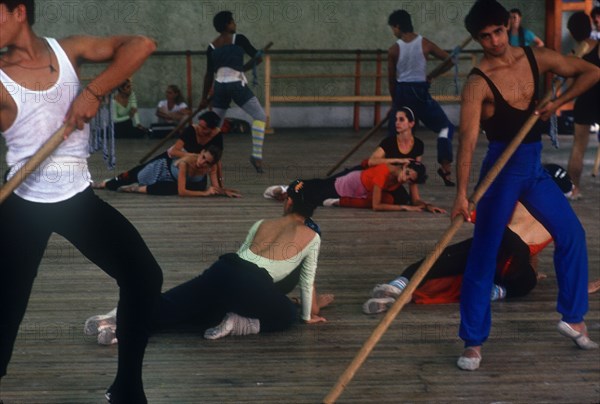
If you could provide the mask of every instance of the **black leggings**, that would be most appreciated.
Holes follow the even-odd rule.
[[[162,294],[158,314],[153,327],[157,330],[173,327],[182,324],[201,324],[208,325],[221,321],[227,312],[234,312],[241,316],[260,319],[260,332],[282,331],[290,327],[297,318],[297,309],[288,297],[280,291],[266,270],[240,258],[237,254],[225,254],[202,274]]]
[[[119,340],[119,365],[115,385],[128,387],[131,382],[131,389],[141,389],[141,368],[151,324],[151,316],[158,304],[162,282],[162,271],[140,235],[131,223],[114,208],[99,198],[89,188],[65,201],[56,203],[36,203],[27,201],[13,194],[0,206],[0,256],[2,260],[0,267],[0,377],[5,375],[19,327],[25,313],[32,286],[49,239],[53,231],[69,241],[91,261],[116,280],[119,286],[117,333]]]
[[[518,235],[506,227],[498,254],[494,283],[505,287],[507,291],[507,297],[517,297],[526,295],[536,286],[537,276],[529,261],[530,257],[529,248]],[[428,280],[451,276],[462,275],[465,271],[467,259],[473,239],[470,238],[461,242],[448,246],[431,268],[419,286]],[[423,261],[423,259],[406,268],[401,275],[410,280]],[[510,259],[510,264],[505,269],[505,263]]]
[[[119,187],[133,184],[138,182],[138,176],[139,172],[149,164],[157,160],[162,159],[166,159],[169,167],[171,163],[171,158],[169,157],[167,152],[165,151],[150,160],[131,169],[121,173],[111,180],[107,181],[105,185],[106,189],[114,191],[118,189]],[[176,182],[175,187],[176,189]]]
[[[149,164],[159,159],[167,159],[167,166],[171,165],[171,160],[166,151],[157,156],[145,163],[137,166],[120,174],[116,177],[106,182],[106,189],[116,191],[119,187],[133,184],[138,182],[138,173]],[[178,184],[175,178],[173,181],[160,181],[152,184],[148,184],[146,188],[146,193],[153,195],[178,195]],[[190,190],[203,191],[208,187],[208,180],[206,175],[202,181],[190,182],[186,183],[186,188]]]
[[[304,194],[307,202],[315,206],[320,206],[325,199],[334,198],[340,198],[340,196],[335,189],[335,182],[338,176],[335,176],[324,179],[314,179],[304,180]]]

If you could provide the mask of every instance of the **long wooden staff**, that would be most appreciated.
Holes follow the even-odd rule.
[[[379,130],[388,119],[390,119],[390,111],[389,111],[385,118],[381,121],[373,128],[362,138],[359,141],[339,162],[327,172],[326,176],[330,175],[353,154],[375,133]],[[429,73],[428,76],[435,77],[441,73],[448,65],[451,62],[455,52],[459,51],[465,47],[472,39],[471,35],[468,38],[464,40],[462,44],[455,50]]]
[[[431,71],[428,75],[429,77],[434,78],[438,76],[445,69],[446,69],[458,52],[465,48],[471,41],[473,38],[470,36],[464,40],[458,47],[454,49],[448,57],[447,57]]]
[[[463,216],[459,215],[453,219],[450,226],[443,235],[432,251],[422,263],[398,299],[392,306],[364,344],[351,363],[340,377],[335,385],[323,401],[324,404],[331,404],[335,402],[383,335],[402,308],[410,301],[413,293],[461,226],[464,221]],[[539,118],[537,114],[532,114],[489,171],[477,188],[469,198],[470,210],[474,207],[481,198]],[[552,99],[552,90],[549,90],[539,103],[539,109]],[[575,56],[580,56],[586,53],[587,46],[582,46]]]
[[[158,150],[173,137],[176,135],[185,127],[190,123],[195,115],[202,111],[206,107],[199,107],[184,119],[185,120],[180,121],[178,125],[162,139],[145,155],[140,159],[139,163],[142,164],[144,163]]]
[[[367,132],[349,152],[344,156],[327,172],[326,176],[329,176],[342,164],[353,154],[370,138],[381,129],[383,125],[387,122],[390,117],[391,109],[386,113],[386,115],[377,125]]]
[[[21,168],[0,188],[0,204],[2,204],[7,197],[27,178],[27,176],[34,172],[44,160],[48,158],[60,145],[64,139],[64,133],[66,129],[66,125],[64,123]]]

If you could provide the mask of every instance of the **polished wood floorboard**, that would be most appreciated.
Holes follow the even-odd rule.
[[[215,341],[203,340],[200,330],[161,333],[152,338],[147,350],[144,371],[145,390],[151,403],[321,403],[382,317],[362,315],[361,308],[374,284],[387,281],[428,252],[450,224],[449,216],[424,213],[380,213],[367,210],[319,208],[314,217],[323,230],[323,243],[316,283],[320,292],[335,294],[336,301],[322,313],[329,322],[315,325],[295,325],[289,332],[229,338]],[[460,372],[454,363],[463,346],[457,336],[459,313],[457,304],[425,306],[411,304],[405,307],[339,398],[338,403],[450,403],[461,402],[486,403],[600,403],[600,351],[582,352],[555,330],[559,316],[555,310],[557,290],[552,262],[552,246],[541,254],[541,270],[549,275],[528,297],[493,304],[493,331],[485,346],[482,367],[476,372]],[[254,220],[281,215],[281,204],[261,197],[267,185],[287,183],[297,177],[321,177],[365,134],[339,129],[278,130],[265,141],[266,174],[257,175],[248,163],[250,136],[227,134],[224,160],[226,184],[243,192],[243,199],[162,197],[97,191],[102,197],[122,212],[139,230],[164,270],[164,290],[197,275],[222,253],[236,250]],[[98,346],[93,337],[82,336],[82,326],[86,317],[109,310],[116,305],[118,293],[115,283],[62,238],[54,235],[49,242],[1,391],[4,403],[103,403],[103,392],[115,376],[117,348]],[[586,229],[591,278],[600,277],[600,184],[590,174],[597,143],[593,140],[586,156],[583,199],[572,204]],[[435,172],[435,136],[422,130],[416,134],[426,142],[425,161],[429,170],[429,182],[419,189],[424,199],[450,210],[455,190],[444,186]],[[157,140],[122,140],[117,141],[117,172],[131,167]],[[544,161],[566,165],[572,137],[561,136],[562,147],[556,151],[545,141]],[[592,339],[600,342],[600,294],[592,295],[587,320]],[[90,158],[94,180],[114,175],[105,168],[100,152]],[[369,154],[384,133],[368,141],[346,165],[353,165]],[[487,142],[482,138],[477,148],[475,162],[480,163]],[[464,239],[471,234],[470,225],[463,225],[454,240]]]

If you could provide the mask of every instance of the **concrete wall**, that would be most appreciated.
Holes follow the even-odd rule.
[[[35,31],[44,35],[58,37],[75,34],[105,35],[114,34],[142,34],[156,38],[159,51],[202,51],[217,34],[212,26],[212,17],[216,12],[227,9],[233,11],[239,32],[248,36],[257,48],[272,40],[275,44],[273,49],[387,49],[395,40],[387,24],[387,18],[391,11],[402,8],[411,13],[416,32],[429,38],[445,49],[451,49],[468,36],[463,27],[463,20],[473,1],[433,0],[406,1],[390,0],[238,0],[234,1],[154,0],[84,0],[80,1],[37,0]],[[158,100],[163,98],[166,85],[172,83],[177,84],[185,90],[185,57],[153,56],[134,77],[134,84],[145,124],[153,120],[152,111]],[[302,124],[331,125],[351,125],[351,107],[343,105],[325,105],[320,108],[295,104],[286,104],[273,107],[272,125],[297,126]],[[539,36],[544,38],[544,0],[503,1],[506,8],[519,7],[524,13],[524,24]],[[196,55],[193,59],[193,103],[199,101],[206,57]],[[305,91],[317,91],[323,88],[323,83],[288,83],[278,87],[278,92],[296,91],[299,86]],[[340,67],[335,64],[326,64],[319,66],[302,66],[302,72],[330,70]],[[344,93],[352,83],[330,82],[334,92]],[[85,67],[82,74],[84,78],[93,77],[102,67]],[[366,118],[361,121],[368,127],[373,120]],[[262,99],[262,89],[257,87],[256,94]],[[371,83],[365,83],[370,88],[363,93],[372,92]],[[477,49],[477,45],[472,43],[467,49]],[[352,63],[344,67],[352,72]],[[258,75],[262,80],[262,68]]]

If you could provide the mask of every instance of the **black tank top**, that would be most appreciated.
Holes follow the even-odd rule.
[[[481,127],[485,131],[487,139],[491,141],[510,142],[515,136],[535,110],[536,105],[539,97],[539,90],[538,86],[539,74],[537,63],[530,47],[523,47],[531,68],[534,82],[534,93],[527,110],[521,110],[513,107],[504,99],[499,91],[492,81],[479,68],[473,68],[469,74],[476,74],[484,78],[493,93],[495,106],[494,115],[486,119],[481,121]],[[529,132],[522,143],[531,143],[540,141],[544,125],[539,119],[534,126]]]
[[[600,68],[600,57],[598,53],[600,45],[600,40],[593,49],[593,50],[582,57],[582,59]],[[600,102],[600,82],[597,82],[592,88],[588,90],[585,94],[589,93],[596,96],[597,102]]]

